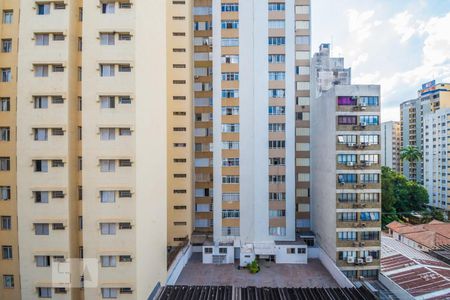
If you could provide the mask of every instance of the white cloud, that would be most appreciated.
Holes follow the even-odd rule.
[[[371,20],[375,13],[376,12],[372,10],[364,11],[359,11],[354,9],[350,9],[346,12],[348,20],[348,27],[350,34],[354,35],[358,42],[362,42],[371,36],[371,32],[375,24]]]
[[[392,18],[388,21],[393,25],[394,29],[401,37],[400,41],[403,43],[407,41],[416,34],[420,33],[420,23],[414,20],[414,16],[406,10],[402,12],[397,14]]]
[[[357,66],[362,64],[366,62],[367,62],[369,56],[368,53],[364,53],[360,54],[354,61],[353,59],[352,66],[353,68],[357,67]]]
[[[427,37],[425,38],[423,51],[424,55],[424,59],[423,63],[426,65],[438,65],[450,61],[450,13],[442,17],[435,17],[429,20],[424,26],[423,32]]]

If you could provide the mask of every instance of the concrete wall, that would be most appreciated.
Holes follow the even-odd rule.
[[[172,285],[176,284],[176,282],[183,269],[188,262],[192,255],[193,251],[193,247],[189,245],[180,252],[172,264],[172,265],[168,271],[168,276],[166,282],[167,285]]]
[[[275,246],[275,251],[276,263],[285,264],[306,264],[308,261],[308,251],[307,246],[286,245],[280,246],[276,245],[278,246]],[[295,253],[291,254],[286,252],[288,248],[293,248],[295,249]],[[298,249],[304,249],[305,253],[298,253]]]

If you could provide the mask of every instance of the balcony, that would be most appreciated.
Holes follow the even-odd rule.
[[[367,123],[362,122],[358,124],[339,124],[338,122],[336,130],[337,131],[381,131],[381,126],[379,125],[365,124]]]
[[[362,104],[356,104],[354,105],[338,105],[337,107],[337,111],[342,112],[378,112],[380,111],[380,107],[378,106],[369,106]]]
[[[371,144],[363,142],[364,143],[349,143],[345,144],[341,143],[337,143],[336,150],[353,150],[357,151],[366,150],[374,151],[377,150],[381,150],[381,145],[379,144]]]
[[[357,248],[372,247],[380,246],[381,243],[380,240],[367,240],[369,241],[364,240],[364,241],[359,239],[357,240],[341,240],[337,239],[336,246],[339,247],[353,247]]]
[[[360,268],[372,266],[379,266],[380,264],[380,260],[378,259],[374,259],[370,257],[362,258],[356,257],[358,258],[351,258],[353,259],[348,258],[347,260],[337,260],[337,263],[336,263],[338,267],[347,267],[352,266]]]
[[[360,161],[358,162],[337,163],[336,165],[336,169],[339,170],[378,170],[382,167],[379,165],[381,164],[364,161]]]
[[[381,221],[367,221],[355,220],[341,221],[337,220],[336,225],[337,228],[377,228],[381,227]]]

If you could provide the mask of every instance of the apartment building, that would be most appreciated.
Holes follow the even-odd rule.
[[[20,3],[20,17],[17,110],[17,186],[20,254],[20,278],[11,263],[0,271],[5,273],[5,286],[10,286],[14,276],[14,284],[26,300],[41,297],[64,299],[99,299],[104,298],[145,299],[167,280],[167,247],[175,247],[189,240],[192,229],[193,162],[192,53],[192,1],[57,1]],[[70,265],[71,283],[55,281],[54,272],[62,262]],[[12,20],[19,20],[17,1],[1,1],[6,13],[17,7],[17,14]],[[19,255],[12,237],[7,237],[15,256]],[[2,30],[0,34],[12,36],[13,30]],[[84,268],[78,268],[77,259],[84,259]],[[15,90],[12,86],[9,97],[15,100]],[[9,91],[2,84],[1,96]],[[13,166],[15,162],[9,161],[4,165]],[[15,108],[14,101],[7,107]]]
[[[312,186],[311,195],[313,200],[312,215],[312,225],[318,244],[348,278],[371,277],[378,277],[380,261],[381,199],[381,154],[380,133],[380,87],[372,85],[336,85],[314,100],[311,105],[312,117],[312,159]]]
[[[424,134],[423,129],[425,116],[442,108],[450,107],[450,84],[444,83],[436,83],[435,80],[422,85],[422,87],[418,92],[418,98],[406,101],[400,104],[401,139],[401,148],[411,145],[416,147],[423,152],[424,148]],[[423,161],[416,162],[400,161],[401,172],[408,178],[416,181],[422,184],[424,183],[424,178]]]
[[[8,0],[0,1],[0,73],[0,177],[0,245],[1,249],[0,266],[0,299],[20,299],[19,255],[18,238],[16,174],[16,117],[15,113],[16,109],[17,65],[18,41],[19,17],[19,5],[18,1]]]
[[[309,1],[198,1],[194,3],[195,131],[195,171],[196,175],[195,192],[195,232],[197,237],[203,234],[205,239],[212,234],[215,243],[227,242],[235,246],[237,259],[245,244],[264,244],[270,251],[264,255],[272,255],[276,241],[296,241],[297,232],[309,231],[309,166],[310,12]],[[297,98],[297,103],[286,101],[290,98]],[[296,156],[300,161],[296,167]],[[290,70],[289,65],[297,67]]]
[[[315,53],[312,59],[312,76],[311,80],[313,89],[314,96],[313,98],[319,97],[321,93],[330,89],[335,85],[351,85],[351,68],[346,68],[344,63],[345,59],[342,57],[331,57],[331,44],[321,44],[319,47],[319,52]]]
[[[449,149],[448,142],[450,135],[448,123],[450,120],[450,108],[442,108],[433,113],[426,115],[424,119],[424,126],[423,130],[424,136],[423,151],[424,179],[424,185],[428,192],[429,198],[429,206],[443,210],[447,219],[450,211],[450,204],[448,203],[449,189],[450,187],[448,181],[449,172],[448,153]]]
[[[381,158],[381,165],[388,167],[392,169],[397,172],[400,172],[400,165],[401,135],[401,129],[400,122],[392,121],[387,122],[383,122],[381,125],[381,149],[382,153]]]

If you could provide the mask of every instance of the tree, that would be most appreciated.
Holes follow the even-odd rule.
[[[421,160],[423,156],[422,155],[421,151],[418,150],[417,147],[410,145],[407,146],[401,149],[400,154],[400,156],[402,160],[406,160],[411,163],[413,163]]]
[[[383,216],[382,220],[383,226],[394,220],[399,219],[399,214],[409,214],[413,212],[421,212],[425,210],[428,203],[428,192],[424,187],[413,181],[411,181],[401,174],[395,172],[387,167],[382,167],[382,173],[381,177],[382,183],[382,208]]]

